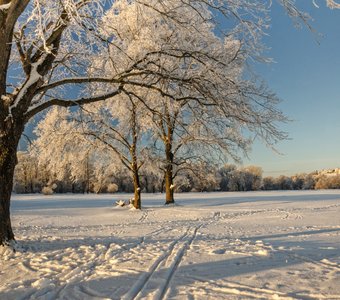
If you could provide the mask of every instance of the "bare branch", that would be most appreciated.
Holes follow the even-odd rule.
[[[35,115],[47,108],[58,105],[56,106],[68,107],[85,105],[86,104],[93,103],[105,100],[114,97],[118,95],[122,92],[121,88],[119,88],[109,93],[106,93],[102,95],[90,97],[88,98],[81,98],[72,100],[60,99],[54,98],[42,103],[37,105],[29,110],[25,115],[25,118],[27,121]]]

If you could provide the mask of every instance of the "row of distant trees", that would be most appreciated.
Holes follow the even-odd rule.
[[[340,175],[327,175],[316,172],[298,174],[293,176],[263,177],[263,170],[257,166],[238,167],[232,164],[224,165],[223,167],[213,166],[206,163],[197,163],[177,177],[174,183],[174,192],[183,192],[238,191],[273,190],[297,190],[320,189],[335,189],[340,188]],[[101,163],[97,162],[92,158],[82,163],[79,167],[77,178],[73,177],[70,169],[65,169],[62,180],[59,171],[55,172],[48,167],[40,164],[38,159],[32,152],[18,152],[19,163],[16,169],[14,189],[14,193],[43,193],[47,194],[54,193],[96,193],[133,192],[134,186],[130,174],[121,167],[109,169],[103,168]],[[154,169],[146,168],[141,174],[141,186],[142,192],[152,193],[159,192],[164,192],[164,178],[161,171],[157,173]]]

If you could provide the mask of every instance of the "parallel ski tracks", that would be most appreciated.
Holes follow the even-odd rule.
[[[131,288],[122,298],[126,300],[139,299],[145,298],[148,295],[153,295],[152,299],[163,299],[167,292],[170,283],[187,250],[195,239],[198,231],[202,224],[197,225],[199,226],[194,226],[188,227],[184,233],[170,244],[168,250],[160,255],[153,263],[147,272],[143,273],[137,280],[135,284]],[[157,285],[157,289],[153,290],[148,287],[154,281],[159,282],[161,279],[161,283]]]

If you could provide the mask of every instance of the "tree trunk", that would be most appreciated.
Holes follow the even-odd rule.
[[[165,184],[166,200],[165,204],[171,204],[175,202],[174,199],[174,190],[173,181],[172,166],[169,166],[166,171],[165,176]]]
[[[166,200],[165,204],[172,204],[175,202],[174,199],[174,194],[173,175],[173,154],[171,150],[171,144],[166,144],[166,158],[167,164],[165,170],[165,184]]]
[[[10,244],[8,243],[14,239],[14,235],[12,229],[10,215],[10,206],[11,194],[13,187],[13,183],[14,171],[17,161],[16,150],[17,152],[17,145],[19,138],[4,135],[0,136],[0,245]]]
[[[134,191],[134,197],[133,206],[137,209],[141,209],[141,194],[140,183],[138,171],[138,170],[137,166],[133,171],[133,175]]]
[[[140,181],[139,170],[140,166],[138,166],[137,147],[139,126],[137,122],[137,111],[136,104],[131,100],[132,107],[131,114],[131,125],[132,143],[130,147],[130,152],[132,160],[131,169],[133,177],[134,191],[134,197],[133,206],[137,209],[141,209],[141,194]]]

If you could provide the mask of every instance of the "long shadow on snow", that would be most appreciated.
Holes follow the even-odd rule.
[[[36,200],[13,200],[11,206],[12,211],[32,210],[55,209],[78,208],[113,208],[114,199],[77,199],[75,200],[71,198],[61,199],[53,199],[52,197],[50,201],[46,201],[46,199]]]
[[[279,234],[266,235],[254,236],[255,237],[238,238],[241,240],[258,240],[265,239],[263,240],[270,239],[275,239],[283,237],[293,237],[309,235],[316,235],[320,234],[336,232],[340,232],[340,228],[329,228],[327,229],[323,229],[306,231],[281,233]]]
[[[225,205],[245,203],[264,202],[268,201],[284,203],[300,202],[317,201],[323,202],[329,200],[339,200],[340,205],[340,195],[334,194],[321,194],[295,195],[265,195],[257,196],[249,194],[249,196],[243,196],[246,194],[242,193],[240,197],[227,195],[223,198],[219,197],[207,197],[206,199],[201,197],[199,203],[197,204],[197,199],[181,199],[180,195],[176,198],[178,202],[183,205],[189,205],[196,204],[201,207],[208,206],[221,206]],[[203,204],[202,200],[207,200]]]
[[[242,285],[242,276],[253,274],[260,276],[259,272],[274,271],[282,268],[289,267],[290,271],[294,270],[294,266],[305,262],[318,264],[324,259],[339,259],[339,253],[320,249],[324,244],[317,242],[303,241],[304,248],[299,249],[302,243],[296,242],[290,242],[289,246],[297,249],[293,251],[282,251],[274,252],[269,256],[250,256],[218,260],[200,263],[184,265],[183,260],[176,269],[169,284],[173,292],[178,288],[182,286],[193,286],[209,290],[209,281],[223,280],[219,284],[234,282]],[[83,294],[84,299],[89,299],[99,294],[113,299],[120,299],[133,285],[141,276],[145,276],[148,273],[142,271],[138,274],[132,274],[110,277],[99,276],[95,279],[68,283],[65,291],[71,299],[72,293]],[[22,295],[29,295],[34,298],[43,292],[38,289],[30,287],[6,292],[0,292],[0,298],[9,299],[18,299],[18,293]],[[158,285],[165,280],[170,280],[167,276],[169,269],[163,268],[151,275],[157,279]],[[302,292],[307,294],[311,292],[302,290],[298,286],[299,290],[287,293],[287,296],[296,297],[299,299],[312,299],[311,297],[298,295]],[[237,282],[229,277],[241,276]],[[287,273],[284,278],[289,281],[290,275]],[[56,292],[52,290],[47,292],[51,294]],[[94,238],[93,242],[101,240]],[[285,239],[280,242],[285,245]],[[55,290],[61,287],[56,285]],[[304,249],[309,249],[308,254]],[[273,280],[278,280],[274,275]],[[296,286],[293,281],[292,287]],[[319,253],[315,254],[317,248]],[[219,256],[223,255],[216,255],[215,259]],[[333,291],[328,291],[331,295]],[[314,253],[312,257],[309,254]],[[322,276],[320,272],[320,281]]]
[[[211,206],[218,206],[243,203],[250,203],[268,201],[286,203],[308,201],[316,201],[339,200],[340,204],[340,194],[334,194],[322,193],[312,194],[292,195],[288,192],[286,194],[275,195],[275,193],[268,192],[268,195],[264,195],[264,191],[260,195],[250,192],[240,192],[240,194],[235,197],[235,193],[215,193],[193,193],[188,199],[189,194],[176,194],[176,200],[178,204],[186,206],[194,204],[200,207]],[[72,195],[66,195],[65,198],[59,197],[55,198],[51,197],[51,201],[47,201],[45,197],[40,199],[38,194],[37,200],[21,200],[13,199],[11,207],[12,211],[51,209],[80,208],[110,208],[118,198],[128,199],[131,195],[130,194],[114,195],[111,199],[101,199],[96,198],[92,199],[87,195],[82,198],[78,195],[80,198],[74,199]],[[162,200],[160,195],[148,194],[143,194],[143,207],[155,207],[162,206],[164,200]],[[195,197],[197,194],[197,200]]]
[[[76,252],[77,249],[83,246],[92,247],[99,245],[109,246],[111,244],[117,244],[122,247],[122,251],[128,251],[129,247],[133,246],[133,245],[142,243],[143,238],[139,237],[123,238],[118,238],[114,236],[110,237],[106,236],[98,236],[94,238],[88,237],[76,239],[63,239],[59,238],[52,240],[44,239],[23,241],[18,241],[18,251],[22,252],[35,253],[40,253],[61,250],[65,250],[70,248],[74,248]]]
[[[148,243],[157,242],[170,243],[174,241],[174,239],[170,237],[158,239],[156,235],[155,238],[151,233],[144,236],[123,238],[115,235],[109,236],[98,236],[92,237],[90,236],[82,238],[68,239],[64,239],[57,237],[54,239],[40,238],[38,240],[19,241],[20,246],[24,252],[40,252],[62,250],[72,247],[76,248],[82,246],[93,246],[101,244],[107,246],[108,246],[112,243],[117,244],[123,247],[136,243]],[[340,228],[329,228],[327,229],[323,229],[294,232],[288,232],[276,234],[237,237],[238,240],[247,241],[267,240],[290,237],[295,237],[340,232]],[[222,237],[202,237],[198,236],[194,239],[197,241],[204,240],[221,240]],[[102,227],[115,228],[114,224],[105,226],[99,225],[94,225],[93,228],[98,232]],[[222,238],[227,242],[236,239],[228,236]],[[135,223],[127,224],[130,226],[138,226],[141,224]],[[77,232],[77,227],[70,227],[76,234]],[[54,228],[46,228],[50,230]],[[49,234],[45,232],[45,236]],[[183,220],[183,225],[186,223]],[[54,229],[58,229],[56,226]]]

